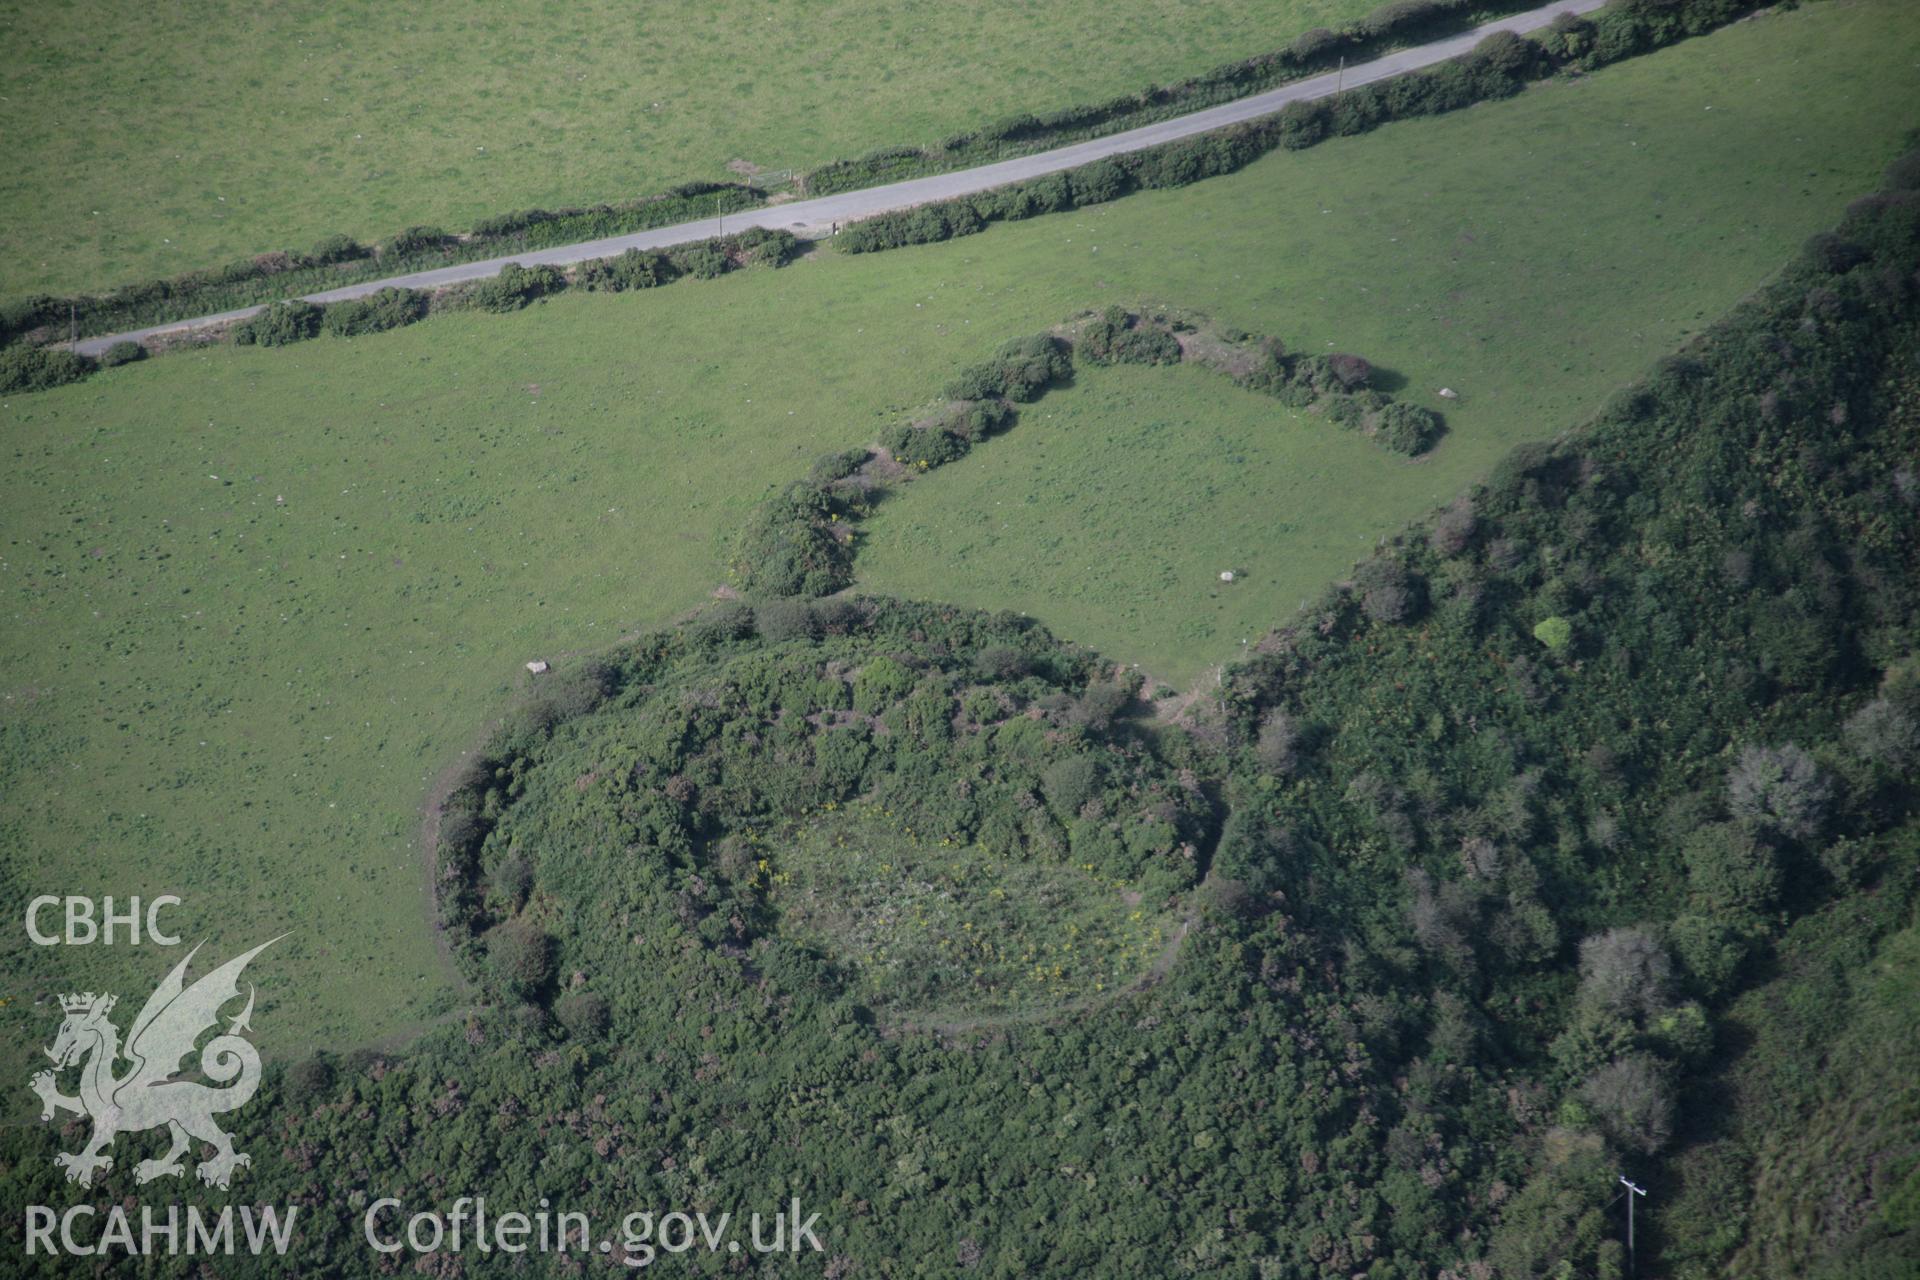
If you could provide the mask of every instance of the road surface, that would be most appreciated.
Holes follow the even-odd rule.
[[[1562,13],[1582,14],[1600,8],[1606,0],[1556,0],[1542,7],[1493,21],[1456,36],[1387,54],[1378,59],[1183,116],[1072,145],[974,168],[729,214],[724,227],[735,232],[751,226],[788,229],[802,236],[820,236],[837,224],[988,190],[1271,115],[1290,103],[1330,96],[1338,91],[1425,68],[1467,52],[1488,35],[1501,30],[1523,34],[1545,26]],[[497,275],[507,264],[564,266],[616,256],[630,249],[660,249],[714,237],[721,228],[712,218],[628,234],[422,271],[305,295],[307,301],[324,304],[361,297],[389,287],[430,290]],[[259,305],[80,340],[73,348],[83,355],[98,355],[116,342],[135,341],[244,320],[265,309]]]

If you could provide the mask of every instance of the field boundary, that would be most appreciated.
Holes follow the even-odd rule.
[[[1316,100],[1445,62],[1469,52],[1490,35],[1505,31],[1519,36],[1546,27],[1564,14],[1578,16],[1603,8],[1607,0],[1553,0],[1548,5],[1479,25],[1462,34],[1420,45],[1211,108],[1088,141],[968,169],[803,200],[748,209],[723,220],[711,218],[415,272],[298,295],[298,300],[320,305],[363,298],[385,289],[433,290],[490,278],[510,266],[564,268],[633,251],[659,250],[708,239],[728,227],[785,230],[805,239],[834,235],[844,223],[983,192],[1278,114],[1291,103]],[[269,305],[264,303],[82,339],[69,345],[76,354],[92,358],[121,342],[145,343],[166,336],[238,323],[260,314]]]
[[[1072,381],[1076,357],[1091,365],[1198,366],[1221,376],[1243,390],[1267,396],[1287,408],[1318,411],[1327,423],[1364,434],[1390,453],[1412,461],[1428,453],[1447,431],[1441,414],[1377,390],[1373,363],[1351,353],[1291,353],[1275,338],[1216,327],[1203,315],[1165,306],[1137,310],[1111,306],[1077,313],[1045,332],[1010,339],[985,362],[964,368],[910,420],[885,427],[876,440],[819,458],[808,473],[756,507],[728,554],[728,587],[755,600],[832,595],[853,585],[859,525],[882,501],[915,478],[962,458],[1017,423],[1021,407]]]
[[[1322,27],[1303,32],[1283,47],[1222,65],[1169,85],[1156,84],[1097,103],[1077,104],[1038,116],[1025,112],[965,130],[927,146],[887,145],[854,157],[737,180],[684,182],[654,194],[578,207],[532,208],[480,218],[464,233],[449,234],[436,225],[414,225],[366,245],[345,234],[329,234],[308,250],[269,250],[217,267],[65,296],[31,295],[0,307],[0,346],[20,338],[46,343],[66,332],[73,339],[284,298],[297,293],[437,267],[682,222],[806,196],[824,196],[983,164],[1117,132],[1239,98],[1368,56],[1414,45],[1532,5],[1538,0],[1391,0],[1377,9],[1334,30]]]

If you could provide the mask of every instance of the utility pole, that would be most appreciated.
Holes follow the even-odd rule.
[[[1628,1273],[1630,1278],[1636,1273],[1635,1266],[1634,1202],[1636,1197],[1643,1197],[1647,1194],[1645,1190],[1639,1187],[1621,1175],[1618,1180],[1627,1189],[1628,1215],[1627,1240],[1628,1258]]]
[[[724,238],[724,212],[722,204],[722,194],[716,191],[716,214],[718,234]]]
[[[1343,88],[1344,74],[1344,66],[1345,58],[1343,54],[1340,59],[1337,75],[1336,93],[1340,92]]]

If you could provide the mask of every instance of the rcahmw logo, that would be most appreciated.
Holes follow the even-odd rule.
[[[214,1115],[245,1106],[257,1090],[262,1068],[257,1050],[241,1033],[249,1031],[255,992],[249,984],[245,1007],[199,1051],[198,1068],[214,1085],[176,1078],[204,1031],[218,1028],[222,1008],[239,997],[239,976],[275,938],[227,962],[188,986],[184,978],[198,946],[167,975],[132,1022],[124,1044],[110,1016],[117,998],[91,992],[60,997],[64,1019],[52,1046],[44,1051],[55,1067],[35,1073],[29,1085],[42,1101],[41,1120],[50,1121],[61,1111],[92,1118],[93,1133],[82,1150],[54,1156],[68,1181],[87,1186],[114,1162],[108,1152],[118,1134],[166,1127],[172,1144],[162,1157],[139,1161],[134,1176],[141,1183],[185,1173],[182,1159],[195,1139],[213,1148],[211,1156],[195,1167],[200,1181],[225,1190],[238,1168],[251,1164],[249,1155],[235,1151],[231,1138],[214,1121]],[[78,1066],[77,1095],[62,1094],[56,1073]],[[115,1073],[121,1057],[129,1064]]]

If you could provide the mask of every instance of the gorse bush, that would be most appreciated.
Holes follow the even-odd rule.
[[[1039,334],[1007,342],[989,362],[964,369],[947,387],[944,394],[951,400],[974,401],[1001,398],[1015,402],[1029,402],[1050,386],[1072,377],[1071,350],[1065,342],[1049,334]]]
[[[413,290],[386,288],[364,298],[330,304],[324,309],[323,326],[328,333],[340,337],[351,337],[383,332],[413,323],[427,315],[428,305],[424,295]]]
[[[93,363],[65,349],[14,347],[0,351],[0,393],[6,394],[44,390],[81,380],[93,371]]]
[[[786,229],[752,228],[709,242],[727,256],[732,267],[781,266],[792,260],[801,249],[802,242],[794,233]]]
[[[703,245],[678,255],[678,265],[688,274],[698,279],[714,279],[726,273],[731,265],[727,256],[712,245]]]
[[[630,249],[616,257],[589,261],[577,269],[575,279],[577,285],[585,290],[615,292],[650,288],[671,282],[679,274],[670,259],[663,253],[634,249]]]
[[[1416,456],[1429,450],[1443,433],[1443,425],[1438,415],[1428,409],[1401,401],[1386,404],[1379,412],[1374,428],[1376,436],[1384,446],[1393,452],[1407,456]]]
[[[545,265],[524,267],[516,263],[509,263],[494,277],[478,282],[467,291],[466,300],[472,306],[495,313],[505,313],[521,309],[565,287],[565,278],[557,268]]]
[[[396,234],[378,246],[378,252],[382,258],[407,258],[443,249],[455,242],[455,237],[449,236],[440,226],[411,226]]]
[[[106,368],[116,367],[146,358],[147,354],[146,348],[136,341],[122,341],[111,344],[98,358],[99,367]]]
[[[1180,342],[1170,330],[1117,307],[1110,307],[1080,328],[1075,341],[1075,350],[1091,364],[1106,365],[1125,363],[1152,365],[1178,364],[1183,358]]]
[[[850,584],[852,576],[852,527],[840,521],[843,506],[820,486],[797,482],[757,507],[737,540],[733,558],[733,577],[745,592],[756,598],[828,595]]]
[[[346,235],[332,234],[321,239],[305,254],[305,262],[316,265],[329,265],[370,256],[371,251]]]
[[[311,339],[320,332],[323,308],[301,299],[273,304],[255,316],[236,325],[231,332],[231,339],[236,345],[282,346]]]

